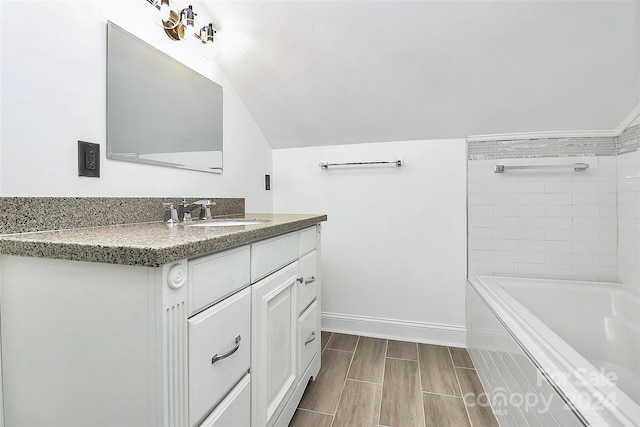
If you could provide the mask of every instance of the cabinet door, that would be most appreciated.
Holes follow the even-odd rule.
[[[296,386],[297,355],[297,299],[296,290],[298,267],[297,261],[263,279],[253,286],[252,295],[253,312],[252,323],[252,415],[252,426],[272,426]]]

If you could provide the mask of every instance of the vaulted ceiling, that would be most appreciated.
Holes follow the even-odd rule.
[[[450,138],[460,138],[470,135],[519,132],[614,129],[640,101],[640,1],[213,1],[201,0],[201,6],[221,30],[219,63],[273,148],[368,142]]]

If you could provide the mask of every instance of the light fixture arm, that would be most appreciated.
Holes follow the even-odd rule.
[[[173,26],[166,26],[166,22],[172,23],[174,21],[170,19],[164,20],[161,19],[162,24],[161,26],[166,30],[175,30],[178,26],[182,25],[186,27],[185,22],[190,19],[192,23],[195,15],[193,12],[192,7],[190,4],[187,8],[182,9],[178,14],[178,18]],[[190,11],[191,17],[187,19],[188,11]]]

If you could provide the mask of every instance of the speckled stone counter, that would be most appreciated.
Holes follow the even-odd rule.
[[[26,233],[30,232],[104,226],[111,225],[152,222],[162,220],[164,209],[161,203],[173,203],[176,209],[182,198],[172,197],[159,198],[149,197],[0,197],[0,234]],[[244,214],[245,210],[245,199],[239,198],[189,197],[186,202],[205,199],[211,200],[215,205],[210,206],[212,216],[217,217]]]
[[[199,256],[260,240],[311,226],[328,219],[325,215],[277,214],[245,214],[234,218],[247,220],[252,219],[266,221],[260,224],[218,227],[196,227],[189,225],[202,222],[194,220],[190,223],[168,224],[157,222],[131,224],[4,235],[0,235],[0,253],[4,254],[117,264],[156,267],[181,259]]]

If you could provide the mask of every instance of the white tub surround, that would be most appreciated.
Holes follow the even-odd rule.
[[[637,357],[640,351],[640,293],[636,288],[610,283],[480,276],[469,281],[467,292],[468,315],[467,322],[467,343],[474,363],[499,420],[506,425],[613,426],[637,426],[640,419],[640,363]]]
[[[617,255],[618,271],[618,281],[625,284],[634,285],[640,285],[640,153],[638,149],[640,145],[640,125],[635,125],[625,130],[617,139],[617,171],[618,197],[617,201],[618,219],[618,251]]]
[[[582,280],[612,281],[636,285],[640,283],[640,157],[640,124],[634,124],[623,131],[613,131],[600,135],[596,132],[582,132],[583,136],[540,135],[468,137],[468,276],[495,274]],[[504,173],[494,173],[495,165],[516,166],[537,166],[530,169],[506,169]],[[578,171],[557,165],[586,164],[588,168]]]
[[[612,140],[603,142],[602,152],[610,155],[581,154],[577,157],[557,157],[513,158],[506,157],[525,153],[497,151],[492,154],[479,154],[478,143],[469,143],[468,180],[468,234],[469,278],[481,274],[491,274],[615,281],[617,276],[616,260],[617,219],[616,200],[616,158]],[[576,172],[572,168],[507,170],[503,173],[494,173],[494,165],[501,164],[511,166],[530,165],[551,166],[586,162],[589,166],[587,170]],[[504,150],[527,145],[526,141],[511,143],[497,146]],[[540,148],[529,155],[545,154]],[[574,149],[572,140],[563,144]],[[558,151],[557,144],[548,144]]]

